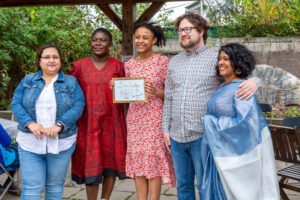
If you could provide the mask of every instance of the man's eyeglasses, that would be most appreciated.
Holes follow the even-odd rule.
[[[182,34],[182,32],[186,32],[184,33],[189,34],[192,30],[193,28],[197,28],[195,27],[187,27],[183,28],[177,29],[177,33],[180,34]]]
[[[58,56],[51,56],[53,57],[49,56],[43,56],[45,57],[41,57],[41,59],[50,60],[52,57],[53,60],[57,60],[61,58]]]

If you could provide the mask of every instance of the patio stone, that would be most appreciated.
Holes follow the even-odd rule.
[[[138,200],[135,192],[135,185],[133,179],[128,179],[124,180],[117,180],[110,200]],[[70,171],[68,173],[66,179],[65,187],[64,189],[63,200],[87,200],[86,193],[84,185],[79,185],[71,181]],[[163,185],[161,192],[161,200],[177,200],[177,195],[176,189],[169,186]],[[286,190],[290,200],[300,200],[300,194],[289,190]],[[7,194],[3,200],[18,200],[21,198]],[[280,162],[276,162],[277,167],[284,167],[285,163]],[[0,176],[0,184],[4,184],[3,183],[6,177],[4,176]],[[98,199],[100,200],[101,194],[101,189],[99,190]],[[300,182],[295,182],[296,185],[300,186]],[[44,199],[44,192],[42,195],[42,199]],[[198,194],[196,199],[199,200]]]

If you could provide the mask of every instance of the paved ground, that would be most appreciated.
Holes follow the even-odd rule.
[[[137,198],[135,192],[135,188],[133,180],[127,179],[129,180],[118,181],[116,182],[114,190],[112,195],[111,200],[136,200]],[[73,183],[70,178],[70,171],[67,175],[67,179],[66,180],[63,199],[66,200],[86,200],[85,188],[84,186],[80,186]],[[161,200],[176,200],[177,198],[176,193],[176,189],[170,187],[164,186],[162,187],[161,196]],[[292,191],[287,191],[290,200],[299,200],[300,198],[300,193],[290,192]],[[6,195],[3,200],[17,200],[21,198],[10,195]],[[2,185],[4,178],[4,176],[0,176],[0,182]],[[300,182],[294,184],[300,186]],[[100,200],[100,196],[98,199]]]
[[[137,198],[135,192],[135,188],[133,180],[129,179],[125,180],[119,181],[116,181],[115,187],[113,193],[111,197],[111,200],[136,200]],[[70,170],[67,175],[64,191],[63,199],[68,200],[84,200],[88,199],[86,198],[85,187],[82,185],[78,185],[71,181],[70,174]],[[176,193],[176,189],[171,187],[164,186],[162,187],[161,196],[161,200],[176,200],[177,198]],[[8,194],[4,196],[4,200],[16,200],[20,199],[20,197],[16,197]],[[0,176],[0,182],[2,185],[5,179],[4,176]],[[99,198],[98,199],[100,200],[100,193],[98,194]],[[16,178],[19,179],[21,178]]]

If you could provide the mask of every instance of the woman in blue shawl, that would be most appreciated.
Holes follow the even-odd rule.
[[[272,142],[267,122],[257,102],[257,97],[254,96],[246,100],[242,100],[236,97],[236,92],[241,82],[251,74],[255,67],[255,60],[252,54],[247,48],[239,44],[233,43],[222,46],[219,52],[219,56],[218,63],[216,67],[217,74],[223,78],[224,82],[213,95],[208,104],[208,114],[203,117],[203,125],[205,132],[202,144],[202,157],[204,165],[204,173],[200,200],[276,200],[280,199]]]

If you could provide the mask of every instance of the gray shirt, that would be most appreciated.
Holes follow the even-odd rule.
[[[210,98],[213,93],[221,83],[221,79],[217,77],[215,67],[217,63],[218,52],[207,48],[206,46],[199,49],[194,53],[182,52],[172,58],[169,63],[165,85],[165,96],[163,114],[163,133],[170,133],[170,135],[176,142],[190,142],[200,138],[203,134],[202,122],[201,117],[207,113],[207,104]]]

